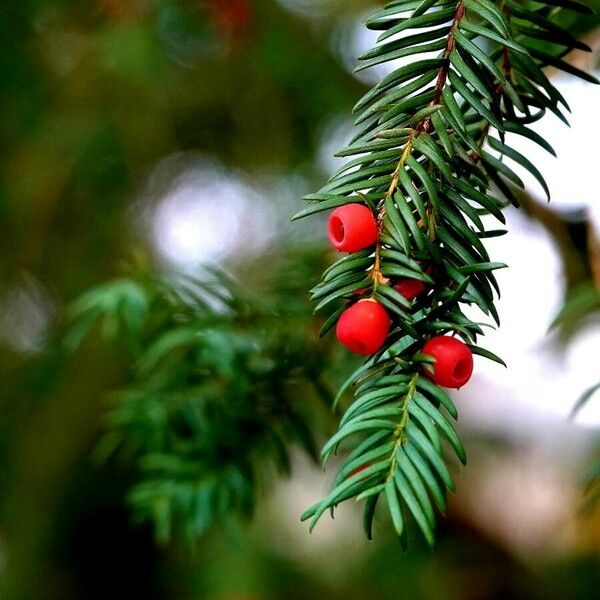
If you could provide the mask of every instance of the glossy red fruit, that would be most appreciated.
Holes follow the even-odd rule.
[[[440,386],[450,388],[460,388],[468,382],[473,372],[473,354],[467,345],[458,339],[447,336],[437,336],[427,341],[423,347],[422,353],[435,358],[435,363],[424,368],[425,375]]]
[[[378,303],[371,299],[364,299],[351,306],[343,312],[338,321],[335,334],[340,342],[354,352],[365,355],[373,354],[382,347],[389,331],[391,321],[386,310]]]
[[[398,281],[394,287],[402,295],[408,300],[412,300],[421,294],[426,290],[426,285],[423,281],[411,278],[406,278]],[[426,274],[431,275],[433,272],[433,267],[430,265],[423,269]]]
[[[354,203],[339,207],[333,211],[329,217],[327,226],[330,243],[339,251],[344,252],[356,252],[375,244],[377,240],[378,230],[375,218],[371,210],[362,204]]]
[[[412,300],[421,294],[425,291],[425,285],[422,281],[414,279],[407,279],[409,278],[400,280],[394,287],[397,291],[408,300]]]

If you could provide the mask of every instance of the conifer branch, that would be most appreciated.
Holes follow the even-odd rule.
[[[507,204],[520,205],[513,188],[524,184],[508,160],[532,174],[547,191],[547,185],[535,166],[507,143],[507,134],[524,136],[553,153],[547,142],[527,126],[550,111],[565,121],[566,102],[542,70],[549,65],[597,82],[561,60],[567,50],[583,46],[554,21],[553,2],[538,2],[538,8],[513,0],[414,1],[396,0],[367,21],[368,28],[382,31],[376,46],[361,57],[363,68],[415,55],[415,60],[392,71],[356,104],[358,134],[338,156],[354,157],[316,194],[305,197],[309,204],[296,218],[354,203],[367,205],[376,215],[377,235],[375,245],[343,258],[325,272],[323,280],[311,292],[319,310],[337,307],[321,330],[322,336],[333,327],[344,309],[363,297],[381,304],[392,317],[392,327],[382,348],[367,359],[340,389],[336,404],[352,386],[356,395],[341,420],[339,430],[321,451],[324,461],[344,444],[353,447],[335,480],[330,494],[303,514],[313,527],[324,512],[351,498],[365,501],[365,529],[369,538],[378,498],[384,495],[394,525],[403,543],[406,539],[406,517],[412,515],[429,544],[434,542],[434,505],[444,511],[446,490],[455,488],[444,458],[444,439],[464,464],[467,456],[452,423],[458,412],[447,393],[425,376],[431,358],[421,350],[430,338],[447,334],[463,338],[473,353],[504,364],[498,357],[476,344],[483,329],[464,314],[462,305],[476,305],[499,325],[494,299],[499,290],[493,271],[506,265],[491,261],[483,241],[504,231],[486,229],[481,217],[489,214],[504,224],[502,210]],[[394,286],[403,277],[425,282],[429,289],[414,300],[405,298]],[[586,11],[586,6],[569,2],[568,9]],[[435,58],[418,58],[418,54],[438,52]],[[540,37],[553,49],[540,48]]]

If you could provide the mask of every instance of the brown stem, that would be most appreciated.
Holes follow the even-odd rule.
[[[446,44],[443,55],[445,61],[439,70],[435,88],[435,95],[430,106],[440,105],[442,96],[447,80],[449,68],[449,57],[455,47],[455,32],[460,22],[465,15],[466,9],[462,1],[457,6],[451,28],[447,38]],[[426,132],[428,132],[431,126],[431,117],[427,117],[416,127]]]
[[[422,132],[428,133],[431,127],[431,117],[427,115],[414,128],[407,142],[401,157],[392,175],[392,179],[384,200],[381,204],[377,215],[378,237],[375,249],[375,258],[371,276],[374,281],[374,291],[379,283],[387,284],[389,280],[381,273],[381,235],[383,231],[383,223],[386,213],[385,200],[392,197],[398,186],[400,169],[404,167],[405,162],[411,154],[415,138]],[[457,5],[450,31],[447,38],[443,56],[444,62],[438,72],[435,88],[435,95],[429,106],[435,106],[441,103],[442,96],[447,80],[449,68],[449,57],[455,46],[455,32],[466,11],[465,4],[461,0]]]

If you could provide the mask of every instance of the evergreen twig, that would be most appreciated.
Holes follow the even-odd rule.
[[[494,299],[499,290],[493,271],[506,265],[491,261],[482,240],[506,232],[488,229],[482,217],[492,216],[504,224],[503,207],[520,204],[514,189],[525,185],[507,159],[535,177],[549,194],[548,187],[537,167],[510,145],[509,135],[524,136],[554,154],[547,142],[528,127],[550,111],[566,122],[567,103],[542,70],[549,65],[595,83],[595,78],[562,60],[572,48],[587,49],[556,22],[563,9],[590,12],[580,2],[523,2],[515,0],[394,0],[367,21],[367,27],[381,32],[376,46],[360,57],[366,67],[415,55],[410,63],[396,68],[362,98],[355,107],[358,133],[339,156],[355,157],[317,193],[305,197],[309,204],[295,219],[351,203],[366,203],[377,214],[378,238],[374,248],[360,252],[356,260],[341,259],[312,291],[318,309],[355,302],[361,293],[381,303],[393,317],[393,326],[384,347],[361,366],[341,389],[335,404],[352,384],[356,395],[342,419],[339,430],[322,449],[323,460],[354,439],[354,448],[344,462],[329,495],[302,514],[314,526],[323,513],[348,499],[365,500],[364,525],[369,538],[378,498],[384,494],[396,532],[406,542],[406,517],[412,515],[430,545],[434,542],[434,505],[444,511],[446,489],[454,490],[454,482],[444,459],[444,438],[463,464],[467,456],[452,423],[458,413],[448,394],[421,375],[424,358],[420,351],[426,340],[435,335],[460,335],[475,353],[502,363],[498,357],[477,345],[482,329],[463,312],[463,305],[476,305],[499,325]],[[430,290],[411,304],[392,287],[397,274],[431,282]],[[326,331],[335,325],[336,318],[327,320]],[[433,269],[430,280],[425,266]]]

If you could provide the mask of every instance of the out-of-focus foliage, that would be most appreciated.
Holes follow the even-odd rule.
[[[600,316],[600,290],[596,281],[588,281],[578,286],[570,292],[562,309],[553,325],[555,329],[562,338],[568,341],[588,323]],[[595,511],[600,503],[600,454],[596,451],[596,460],[588,470],[583,481],[584,496],[583,512]],[[598,402],[600,390],[600,382],[587,389],[575,402],[573,410],[574,416],[590,402]]]
[[[274,1],[250,1],[247,16],[236,26],[220,8],[202,0],[95,0],[85,3],[57,0],[6,2],[0,6],[0,95],[2,152],[0,156],[0,302],[2,313],[0,339],[0,565],[0,584],[2,597],[68,597],[72,565],[65,557],[66,548],[73,548],[83,515],[120,506],[139,475],[127,471],[127,460],[111,461],[95,476],[86,462],[103,431],[108,392],[132,384],[134,350],[130,342],[106,344],[93,334],[75,355],[46,342],[49,322],[76,296],[123,273],[121,263],[140,245],[155,253],[138,217],[147,209],[141,191],[155,166],[169,155],[194,150],[231,167],[253,173],[281,172],[309,176],[316,172],[314,157],[324,124],[345,110],[362,88],[332,54],[327,37]],[[239,349],[229,360],[241,363],[242,384],[250,374],[264,368],[262,394],[283,377],[279,372],[273,383],[265,374],[287,368],[291,377],[304,372],[295,353],[308,346],[294,347],[302,329],[306,344],[312,344],[305,297],[298,287],[285,289],[285,281],[309,282],[323,263],[306,256],[289,272],[277,271],[278,298],[270,291],[269,301],[289,312],[280,323],[270,305],[265,315],[261,284],[274,262],[270,257],[245,267],[244,291],[258,296],[263,330],[249,323],[250,339],[264,338],[275,322],[283,326],[266,355],[255,357],[238,331]],[[91,556],[102,544],[103,515],[99,517],[78,556]],[[124,516],[111,544],[145,546],[144,529],[132,539]],[[271,353],[279,349],[294,356],[294,364],[275,363]],[[251,469],[266,481],[275,466],[260,471],[258,458]],[[274,442],[258,435],[253,455],[260,456],[260,446]],[[234,377],[223,375],[223,390],[238,385]],[[255,398],[260,390],[241,390],[242,399]],[[114,307],[117,312],[144,309],[139,305]],[[315,400],[297,404],[293,410],[305,411]],[[105,556],[118,556],[107,540]],[[20,341],[25,334],[35,325],[34,338]],[[95,498],[102,498],[107,508],[100,508]],[[147,328],[138,333],[153,339]],[[126,561],[135,569],[130,552]],[[105,312],[112,307],[95,305]]]
[[[595,282],[590,280],[578,286],[574,289],[570,291],[569,295],[562,309],[555,319],[553,326],[565,340],[569,340],[577,331],[588,318],[593,318],[596,313],[600,310],[600,291]]]
[[[246,169],[307,167],[315,149],[319,128],[348,104],[360,88],[338,65],[324,40],[311,33],[308,24],[289,16],[276,1],[254,2],[245,27],[231,41],[211,18],[205,1],[97,0],[85,5],[52,0],[2,4],[0,11],[2,123],[0,133],[5,151],[0,173],[0,204],[6,231],[1,241],[2,256],[14,257],[0,266],[4,277],[24,269],[39,273],[41,281],[72,295],[89,284],[113,273],[115,260],[126,252],[129,241],[123,238],[124,212],[143,177],[159,158],[183,149],[203,150],[227,163]],[[80,267],[61,258],[76,253]]]
[[[301,274],[304,257],[302,253],[272,268],[262,297],[243,289],[222,273],[212,271],[193,278],[185,275],[162,279],[150,275],[117,280],[86,292],[70,307],[64,343],[73,351],[96,323],[107,340],[129,347],[133,369],[126,387],[112,395],[112,407],[107,418],[107,431],[97,451],[104,458],[116,452],[130,464],[140,465],[140,480],[128,495],[137,517],[154,523],[159,541],[166,542],[174,535],[193,544],[216,519],[225,525],[238,513],[250,515],[259,489],[264,489],[276,470],[290,471],[289,448],[295,443],[316,460],[315,435],[323,429],[331,402],[327,381],[332,366],[325,348],[312,334],[312,320],[305,303],[300,300],[301,280],[287,277],[283,272]]]

